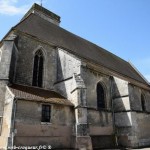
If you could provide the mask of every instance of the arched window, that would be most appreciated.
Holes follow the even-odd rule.
[[[98,83],[97,86],[97,106],[98,110],[100,108],[105,108],[105,94],[104,89],[101,83]]]
[[[43,54],[41,50],[38,50],[35,54],[34,58],[34,62],[33,75],[32,85],[35,86],[42,87],[43,79],[43,62],[44,64]]]
[[[145,97],[142,93],[141,95],[141,101],[142,111],[145,111],[146,110],[145,105]]]

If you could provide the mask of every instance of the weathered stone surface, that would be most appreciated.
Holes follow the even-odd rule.
[[[115,140],[113,136],[109,136],[105,135],[106,136],[102,135],[104,136],[91,136],[92,140],[92,144],[93,148],[98,149],[105,149],[106,147],[106,149],[110,148],[112,148],[110,149],[115,148]]]
[[[130,97],[131,109],[137,111],[141,111],[142,110],[141,103],[141,93],[140,88],[135,86],[129,85],[129,94],[130,92],[129,97]]]
[[[89,124],[89,129],[90,131],[89,132],[92,137],[92,135],[94,136],[103,135],[101,136],[106,135],[112,135],[114,131],[112,126],[101,126],[97,125],[97,127],[95,124],[95,127],[92,123],[90,126]]]
[[[150,132],[148,132],[150,129],[150,114],[140,113],[135,113],[134,115],[137,119],[135,126],[136,128],[136,133],[138,140],[140,146],[150,146]]]
[[[116,98],[125,96],[129,95],[128,84],[128,82],[124,80],[120,79],[116,77],[113,77],[114,81],[113,79],[114,83],[113,81],[113,88],[114,86],[113,91],[113,97]]]
[[[9,77],[10,66],[11,64],[12,53],[14,46],[13,48],[14,42],[15,41],[5,41],[4,40],[3,45],[1,48],[1,54],[0,69],[0,79],[8,79]]]
[[[12,138],[12,121],[13,123],[12,117],[13,113],[12,109],[13,111],[13,107],[14,101],[13,103],[14,97],[14,96],[8,88],[9,87],[5,87],[6,89],[5,88],[6,92],[5,95],[3,108],[4,108],[2,116],[2,123],[1,121],[2,125],[1,123],[2,128],[0,136],[0,147],[6,149],[6,147],[9,143],[8,144],[8,139],[9,137]]]
[[[91,137],[89,136],[84,136],[86,137],[82,136],[78,136],[80,137],[76,137],[76,141],[75,144],[76,142],[75,148],[81,150],[92,150],[93,149],[92,146]]]
[[[130,105],[129,97],[123,97],[114,99],[113,100],[114,111],[127,111],[131,110]]]
[[[95,108],[97,108],[97,85],[99,82],[103,85],[105,93],[105,100],[106,108],[111,108],[111,92],[110,94],[111,88],[110,89],[111,85],[111,82],[110,84],[109,76],[99,73],[91,69],[91,70],[87,68],[83,67],[81,69],[81,75],[83,79],[87,89],[86,91],[87,93],[87,106]]]
[[[146,99],[145,103],[146,107],[145,105],[146,108],[146,111],[149,112],[150,112],[150,92],[146,91],[145,94],[145,101]]]
[[[50,145],[54,148],[71,148],[71,144],[72,142],[71,140],[72,132],[74,124],[74,112],[72,108],[72,107],[65,106],[52,104],[51,116],[51,120],[50,123],[41,123],[41,107],[42,103],[36,102],[30,102],[22,100],[18,100],[17,102],[17,106],[15,124],[16,133],[15,135],[16,139],[15,141],[15,145],[25,145],[23,146],[30,145],[39,145],[43,144],[46,145]]]
[[[71,54],[66,52],[65,50],[58,48],[58,52],[57,65],[58,69],[57,70],[57,80],[59,81],[72,77],[74,73],[79,74],[80,74],[80,69],[81,63],[80,59],[75,56]]]
[[[133,124],[133,120],[131,114],[132,116],[131,112],[122,112],[118,113],[115,113],[115,125],[118,127],[131,127]]]
[[[44,56],[43,83],[42,87],[45,88],[49,89],[53,89],[53,85],[56,81],[57,73],[57,50],[53,48],[53,47],[33,39],[30,39],[29,37],[21,35],[19,35],[18,40],[18,45],[17,45],[19,53],[18,54],[18,58],[16,70],[16,75],[15,82],[20,84],[31,85],[32,85],[33,68],[34,56],[35,52],[40,49],[42,50]],[[27,62],[28,64],[27,66]]]
[[[93,125],[93,126],[97,125],[101,127],[102,126],[103,127],[112,126],[112,113],[110,112],[101,111],[95,110],[89,110],[88,108],[88,120],[89,124]]]

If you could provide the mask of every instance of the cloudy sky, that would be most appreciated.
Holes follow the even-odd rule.
[[[126,60],[131,62],[144,76],[150,83],[150,16],[149,18],[150,10],[150,0],[43,0],[43,6],[61,16],[61,27],[62,27],[86,39],[91,41]],[[23,15],[35,2],[39,4],[41,3],[41,0],[0,0],[0,39],[4,38],[3,37],[10,29],[12,27],[19,22]]]

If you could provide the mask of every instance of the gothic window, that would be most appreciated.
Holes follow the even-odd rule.
[[[42,108],[42,116],[41,121],[44,122],[50,122],[51,116],[51,105],[44,105],[43,103]]]
[[[105,92],[103,87],[101,83],[98,83],[97,86],[97,108],[100,109],[101,108],[105,108]]]
[[[44,61],[43,54],[41,50],[39,50],[35,53],[34,62],[33,74],[33,78],[32,85],[35,86],[42,87],[43,77],[43,65]]]
[[[141,101],[142,111],[145,111],[146,110],[145,105],[145,97],[142,93],[141,95]]]

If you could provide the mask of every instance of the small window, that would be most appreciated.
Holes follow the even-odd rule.
[[[51,105],[42,105],[42,117],[41,121],[44,122],[50,122],[51,116]]]
[[[142,111],[145,111],[146,110],[145,103],[145,97],[142,93],[141,95],[141,101]]]
[[[105,108],[105,94],[103,86],[102,87],[101,83],[98,83],[97,86],[97,107],[98,109],[103,108]]]

